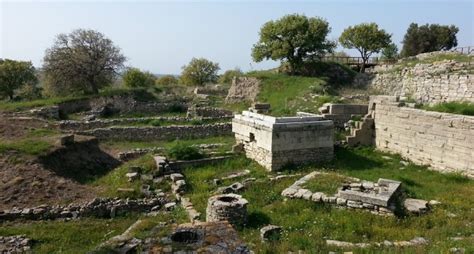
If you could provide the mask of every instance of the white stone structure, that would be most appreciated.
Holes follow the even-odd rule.
[[[301,164],[328,161],[333,158],[334,142],[334,125],[332,120],[322,120],[321,116],[299,112],[297,117],[275,117],[254,113],[247,111],[243,111],[241,115],[236,115],[232,122],[232,130],[235,134],[237,144],[241,145],[247,157],[253,159],[266,168],[271,171],[277,170],[288,164]]]

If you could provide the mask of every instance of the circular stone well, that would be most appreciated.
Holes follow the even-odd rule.
[[[174,232],[171,236],[171,240],[174,242],[184,244],[191,244],[196,243],[202,239],[202,235],[198,232],[192,229],[188,229],[184,228],[186,229],[180,229]]]
[[[227,221],[233,225],[242,225],[246,224],[247,220],[247,207],[248,201],[241,196],[236,194],[224,194],[220,195],[213,196],[209,198],[206,213],[206,219],[208,222],[221,221]]]

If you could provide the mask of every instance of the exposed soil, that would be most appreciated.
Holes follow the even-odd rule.
[[[96,140],[78,136],[75,143],[67,146],[55,145],[50,152],[39,157],[24,154],[14,151],[8,151],[0,153],[0,211],[5,209],[31,207],[43,204],[63,204],[80,202],[92,199],[96,196],[96,188],[85,184],[88,180],[106,173],[119,165],[119,161],[100,149]],[[43,124],[20,124],[7,118],[0,117],[0,141],[5,140],[12,142],[27,137],[29,130],[38,127],[44,128]],[[51,137],[54,141],[58,137]]]

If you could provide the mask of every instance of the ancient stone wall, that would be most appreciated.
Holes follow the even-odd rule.
[[[113,218],[115,216],[132,212],[147,212],[159,210],[167,202],[164,198],[155,198],[131,199],[96,198],[89,202],[82,204],[56,205],[52,206],[46,205],[42,205],[31,208],[14,208],[10,210],[6,210],[0,211],[0,222],[5,221],[10,221],[19,219],[28,220],[69,219],[73,219],[81,217]]]
[[[342,129],[346,126],[344,125],[355,116],[362,117],[368,113],[368,105],[348,104],[337,104],[327,103],[320,107],[319,111],[326,120],[332,120],[334,123],[334,127]]]
[[[233,112],[229,110],[219,108],[209,107],[199,107],[193,106],[195,107],[189,107],[187,113],[187,117],[231,117],[233,116]]]
[[[377,148],[386,151],[399,153],[404,157],[408,158],[416,163],[430,165],[433,169],[444,172],[459,171],[470,176],[474,176],[474,116],[467,116],[445,113],[433,112],[412,108],[398,106],[398,102],[392,98],[388,97],[373,97],[370,108],[375,108],[374,116],[375,128],[375,142]]]
[[[432,63],[419,63],[412,67],[407,67],[401,64],[376,66],[369,74],[362,74],[357,77],[355,81],[356,85],[365,85],[376,93],[379,94],[410,97],[422,103],[432,104],[441,102],[460,101],[467,101],[474,102],[474,75],[471,74],[474,67],[474,61],[470,63],[458,62],[446,60]]]
[[[87,130],[112,126],[117,125],[131,125],[141,123],[148,121],[167,121],[188,123],[194,121],[198,120],[207,121],[224,121],[228,119],[230,120],[233,116],[223,116],[221,117],[202,117],[198,118],[182,117],[151,117],[129,118],[105,119],[99,119],[88,121],[66,120],[60,121],[59,124],[60,129],[67,130]]]
[[[155,127],[116,127],[93,129],[95,130],[81,131],[77,132],[78,134],[94,136],[102,140],[123,140],[134,141],[157,140],[183,139],[190,138],[202,138],[214,136],[222,136],[231,134],[231,123],[217,123],[219,124],[198,125],[188,126],[182,125]]]
[[[69,114],[83,111],[87,111],[97,109],[108,106],[122,114],[131,113],[156,114],[165,112],[176,111],[186,111],[188,106],[186,100],[173,102],[169,101],[158,102],[142,101],[136,99],[131,95],[118,95],[116,96],[109,96],[97,97],[89,99],[77,100],[61,103],[58,106],[61,114]]]
[[[228,92],[226,99],[226,103],[234,103],[246,101],[252,102],[256,101],[260,88],[261,82],[258,78],[250,77],[233,77],[232,84]]]

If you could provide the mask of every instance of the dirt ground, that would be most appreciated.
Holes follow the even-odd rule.
[[[45,204],[63,204],[73,202],[80,202],[92,199],[95,195],[96,191],[93,187],[81,184],[74,180],[60,176],[53,171],[45,168],[35,156],[22,154],[15,151],[7,151],[0,153],[0,210],[9,209],[16,207],[30,207]],[[0,116],[0,143],[3,141],[13,142],[26,136],[29,129],[36,127],[35,124],[29,125],[19,124],[16,122]]]

